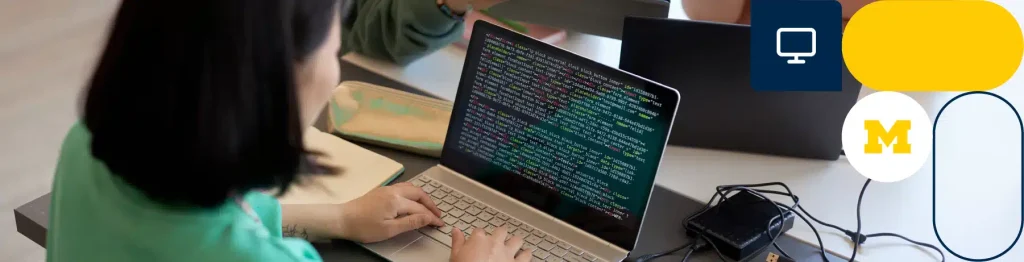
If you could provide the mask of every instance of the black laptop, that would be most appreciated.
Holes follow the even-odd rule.
[[[842,151],[841,133],[845,117],[858,99],[861,85],[843,65],[842,92],[773,92],[755,91],[750,84],[750,26],[742,25],[656,18],[628,17],[624,24],[619,68],[623,70],[677,89],[681,95],[675,127],[670,135],[668,144],[683,146],[729,150],[806,158],[836,160]]]

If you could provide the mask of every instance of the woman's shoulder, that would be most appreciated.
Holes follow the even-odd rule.
[[[89,144],[91,140],[91,134],[83,123],[79,122],[74,122],[67,132],[61,144],[60,152],[62,156],[71,153],[80,153],[83,151],[88,152]]]
[[[168,208],[149,199],[140,192],[112,175],[102,162],[91,155],[91,134],[83,124],[75,123],[69,130],[62,144],[59,161],[54,180],[51,209],[51,228],[61,228],[64,234],[51,231],[47,241],[56,248],[48,249],[48,257],[84,257],[107,261],[118,261],[106,258],[122,257],[127,253],[144,252],[156,257],[180,261],[321,261],[314,248],[306,242],[281,238],[279,232],[273,232],[232,204],[209,210],[185,210]],[[264,213],[261,217],[268,220],[281,214],[272,196],[253,192],[246,195],[245,200]]]
[[[80,174],[78,173],[93,171],[93,167],[97,161],[92,156],[90,148],[91,135],[85,126],[78,121],[70,127],[63,140],[60,147],[57,165],[55,171],[54,184],[59,184],[68,177],[83,177],[79,175],[72,176],[68,173]],[[55,191],[63,187],[54,186]]]

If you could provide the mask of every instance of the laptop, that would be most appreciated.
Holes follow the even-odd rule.
[[[527,248],[534,248],[534,261],[621,261],[634,249],[678,106],[679,94],[671,88],[596,62],[484,21],[477,21],[474,27],[439,164],[414,177],[411,182],[426,191],[443,212],[444,227],[427,227],[404,233],[385,241],[363,246],[392,261],[445,261],[449,260],[452,228],[493,231],[496,226],[506,226],[511,234],[523,237]]]
[[[773,92],[755,91],[750,84],[750,27],[745,25],[653,18],[630,17],[625,20],[619,68],[623,70],[675,88],[682,94],[677,120],[680,124],[673,131],[668,141],[672,145],[728,150],[815,159],[837,160],[842,150],[842,127],[846,116],[858,99],[861,86],[844,65],[842,69],[842,90],[837,92]]]

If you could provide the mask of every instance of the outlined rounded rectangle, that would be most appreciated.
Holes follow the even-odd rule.
[[[1002,251],[989,257],[983,258],[973,258],[965,256],[952,250],[943,239],[939,231],[937,219],[937,210],[936,195],[938,194],[937,185],[938,178],[937,175],[937,157],[938,147],[936,141],[939,139],[937,133],[939,120],[947,107],[955,101],[963,97],[971,95],[986,95],[997,98],[1011,109],[1016,116],[1017,122],[1021,132],[1022,141],[1024,141],[1024,124],[1017,109],[1007,100],[1001,96],[993,93],[981,91],[973,91],[960,94],[956,96],[942,106],[936,116],[932,128],[932,144],[933,142],[932,152],[932,222],[935,235],[942,247],[948,252],[961,259],[969,261],[990,261],[1001,257],[1013,249],[1020,239],[1024,229],[1024,190],[1021,194],[1022,207],[1020,207],[1021,219],[1019,223],[1017,235],[1011,243]],[[1022,157],[1022,161],[1024,161],[1024,144],[1021,145]],[[1024,188],[1024,180],[1022,180],[1021,187]],[[1023,177],[1024,175],[1024,170],[1020,170]]]

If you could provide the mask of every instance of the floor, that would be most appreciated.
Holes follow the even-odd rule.
[[[0,0],[0,124],[0,179],[0,225],[0,262],[37,262],[45,260],[43,248],[17,233],[13,217],[13,209],[49,191],[54,166],[61,139],[68,128],[75,120],[77,94],[90,75],[93,63],[103,42],[108,23],[119,1],[113,0]]]

